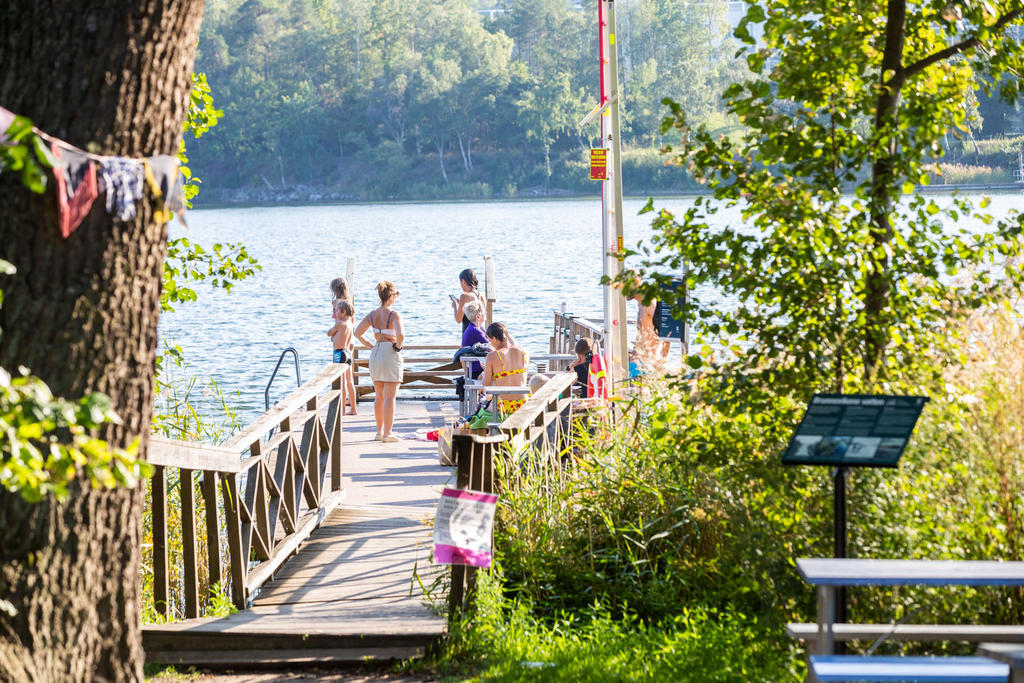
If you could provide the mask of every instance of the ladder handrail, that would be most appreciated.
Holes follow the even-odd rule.
[[[299,355],[297,350],[293,347],[286,347],[281,354],[265,390],[265,408],[268,412],[270,408],[269,392],[272,384],[287,353],[291,352],[294,356],[297,384],[300,388],[302,386],[301,373],[299,365]]]

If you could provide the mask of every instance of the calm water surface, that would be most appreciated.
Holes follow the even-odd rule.
[[[403,314],[408,344],[458,344],[461,329],[452,316],[448,294],[458,292],[458,272],[467,267],[476,270],[483,286],[484,256],[494,258],[497,299],[494,319],[506,323],[519,342],[533,353],[547,352],[553,311],[565,302],[570,313],[601,318],[601,207],[599,199],[553,201],[353,205],[195,210],[189,213],[190,231],[172,228],[172,236],[186,236],[197,243],[243,242],[264,270],[227,293],[200,287],[198,302],[180,305],[177,311],[161,318],[161,338],[182,346],[191,372],[203,380],[213,377],[241,408],[244,423],[263,411],[263,391],[282,349],[291,346],[299,350],[303,378],[309,378],[331,359],[331,344],[325,333],[331,324],[329,280],[344,275],[348,257],[356,258],[354,295],[357,321],[379,303],[374,288],[379,279],[393,279],[401,293],[395,309]],[[650,237],[650,215],[637,215],[646,200],[624,201],[624,235],[628,246]],[[1020,194],[995,195],[988,211],[998,216],[1021,205]],[[272,402],[294,386],[294,371],[289,364],[275,383]],[[657,199],[656,206],[679,212],[692,204],[690,198]],[[722,223],[739,221],[737,210],[718,214]],[[636,303],[628,302],[629,318],[635,319]]]
[[[175,229],[171,233],[208,246],[215,242],[243,242],[264,270],[227,293],[201,287],[198,302],[181,305],[161,319],[161,337],[182,346],[190,367],[202,380],[211,377],[226,391],[239,393],[245,422],[263,410],[263,391],[281,351],[290,346],[299,350],[303,378],[309,378],[330,360],[331,344],[325,333],[331,324],[329,280],[344,275],[348,257],[356,258],[354,294],[357,320],[379,303],[374,287],[380,279],[393,279],[401,293],[395,308],[403,314],[408,344],[458,344],[462,330],[452,317],[448,293],[458,293],[458,272],[467,267],[475,269],[483,287],[484,256],[494,258],[497,301],[493,318],[506,324],[520,343],[533,353],[547,352],[553,311],[566,302],[569,312],[601,318],[601,205],[598,199],[556,201],[313,206],[198,210],[189,213],[190,231]],[[645,201],[627,200],[624,206],[624,231],[628,245],[650,237],[650,216],[637,216]],[[275,384],[272,400],[294,385],[294,370],[289,366]],[[688,199],[667,199],[658,204],[676,210],[689,205]],[[636,303],[629,302],[627,311],[635,319]]]

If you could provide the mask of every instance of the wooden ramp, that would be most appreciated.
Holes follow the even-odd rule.
[[[438,466],[436,443],[409,439],[387,444],[375,441],[372,405],[360,404],[361,415],[344,417],[343,477],[346,498],[254,598],[252,607],[225,618],[193,619],[143,627],[143,641],[148,660],[177,665],[236,666],[338,662],[416,657],[443,635],[447,623],[422,592],[442,576],[440,567],[430,564],[431,522],[442,487],[453,482],[453,469]],[[444,425],[456,414],[456,404],[441,402],[400,402],[394,431],[407,436]]]

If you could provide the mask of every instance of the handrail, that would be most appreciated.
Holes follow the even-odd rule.
[[[293,347],[287,347],[282,351],[269,381],[265,390],[265,409],[269,411],[270,407],[269,393],[272,384],[284,359],[285,355],[290,352],[293,354],[294,358],[297,382],[297,386],[302,386],[301,374],[298,351]]]
[[[579,317],[555,310],[553,331],[550,340],[550,349],[552,353],[573,353],[576,340],[582,337],[588,337],[592,339],[598,349],[603,349],[605,345],[605,334],[603,329],[586,318]]]
[[[247,446],[259,439],[262,434],[270,430],[283,416],[294,412],[303,404],[320,391],[323,385],[330,381],[339,379],[348,369],[347,364],[332,364],[324,367],[311,379],[276,404],[247,427],[234,435],[222,444],[222,448],[233,449]]]
[[[534,424],[535,420],[549,408],[553,400],[558,400],[561,396],[577,379],[577,374],[573,371],[560,373],[549,379],[539,390],[528,397],[523,405],[501,423],[498,428],[501,432],[509,432],[525,429]]]
[[[238,609],[245,609],[253,594],[343,500],[341,464],[343,384],[350,367],[331,363],[240,432],[218,447],[151,436],[148,460],[156,467],[152,480],[154,605],[165,616],[173,612],[192,619],[200,614],[199,563],[204,559],[197,551],[197,542],[205,532],[208,585],[230,579],[232,601]],[[167,475],[170,469],[177,469],[180,500],[182,551],[181,564],[170,565],[168,549],[168,495],[174,492],[174,478]],[[205,504],[205,524],[196,521],[197,489]],[[221,530],[226,530],[227,566],[222,566]],[[171,599],[171,585],[183,589],[182,599]],[[270,432],[277,432],[267,442],[262,441]]]

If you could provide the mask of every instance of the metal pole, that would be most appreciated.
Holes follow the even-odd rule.
[[[602,95],[607,93],[608,105],[601,117],[602,144],[608,151],[608,178],[603,183],[603,222],[604,274],[614,280],[623,270],[622,257],[611,254],[623,249],[622,198],[619,100],[614,1],[600,0],[604,10],[604,21],[601,27],[601,45],[607,59],[607,64],[601,63]],[[612,388],[626,378],[627,352],[626,319],[626,305],[621,290],[606,285],[604,307],[606,347],[605,352]]]
[[[346,281],[350,297],[354,300],[354,279],[355,261],[354,257],[350,257],[347,259],[346,274]]]
[[[846,486],[848,468],[840,466],[835,469],[834,482],[834,555],[837,559],[847,557]],[[834,620],[838,623],[843,623],[847,621],[847,611],[846,588],[839,585],[834,592],[835,600]],[[845,654],[845,643],[837,642],[834,646],[834,654]]]
[[[485,256],[485,280],[484,287],[485,291],[486,313],[486,322],[489,326],[493,321],[493,308],[496,297],[496,285],[493,260],[493,256]]]

